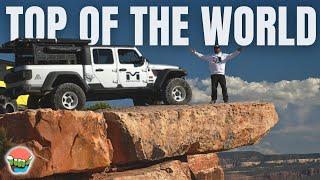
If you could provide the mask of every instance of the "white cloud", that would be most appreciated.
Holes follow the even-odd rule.
[[[256,145],[248,149],[266,152],[293,153],[303,153],[316,151],[320,153],[320,78],[309,78],[305,80],[297,80],[287,81],[285,80],[273,83],[271,82],[248,82],[236,77],[227,77],[227,82],[229,97],[232,102],[247,101],[262,101],[273,102],[276,106],[280,119],[279,123],[263,141],[260,145]],[[196,103],[210,102],[211,90],[211,82],[209,78],[204,80],[194,79],[188,79],[193,91],[193,102]],[[306,139],[312,139],[313,146],[309,150],[307,145],[303,148],[298,148],[297,144],[307,144]],[[221,100],[221,91],[219,88],[218,93],[220,102]],[[318,139],[316,147],[314,146],[314,139]],[[268,148],[266,148],[266,142],[268,142]],[[291,147],[297,147],[296,149]]]
[[[320,78],[310,78],[306,80],[298,81],[300,80],[287,81],[283,80],[275,83],[265,82],[249,82],[245,81],[238,77],[227,77],[227,82],[229,95],[231,101],[270,101],[274,103],[279,107],[286,108],[289,103],[295,104],[298,103],[301,105],[307,105],[314,104],[320,105]],[[209,78],[204,80],[194,79],[190,79],[188,80],[193,90],[193,103],[207,102],[210,100],[211,92],[211,82]],[[221,94],[219,90],[220,96]]]
[[[254,145],[241,148],[236,149],[233,151],[257,151],[264,154],[280,154],[280,153],[276,151],[273,147],[273,146],[270,142],[266,141],[261,142],[259,145]]]

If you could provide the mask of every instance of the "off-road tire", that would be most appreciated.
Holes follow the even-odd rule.
[[[41,97],[40,96],[30,95],[29,96],[27,102],[27,108],[30,109],[36,109],[40,108],[39,102]]]
[[[5,112],[6,113],[12,113],[17,111],[17,109],[14,105],[14,104],[9,103],[6,105]]]
[[[56,87],[52,94],[52,108],[55,109],[59,109],[76,110],[74,109],[80,110],[84,108],[86,101],[86,97],[84,92],[81,87],[73,83],[65,83]],[[64,107],[62,98],[65,93],[68,93],[66,92],[71,92],[75,94],[78,100],[77,106],[72,109],[68,109]]]
[[[188,104],[191,100],[192,96],[192,92],[191,88],[188,83],[184,79],[180,78],[172,78],[174,79],[170,79],[166,85],[164,91],[164,100],[165,104],[170,105],[181,105]],[[185,93],[184,98],[179,99],[181,100],[176,100],[173,96],[173,90],[176,88],[182,89],[180,90],[185,92],[182,93]]]
[[[3,106],[1,104],[0,109],[0,114],[12,113],[17,111],[17,106],[16,104],[8,103]]]

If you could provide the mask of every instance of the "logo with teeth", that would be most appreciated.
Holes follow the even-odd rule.
[[[31,167],[34,157],[32,153],[28,148],[22,146],[18,146],[11,149],[10,150],[7,154],[5,158],[7,163],[8,167],[13,175],[22,175],[28,173],[28,172]]]

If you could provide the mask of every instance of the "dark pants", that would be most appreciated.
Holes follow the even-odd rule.
[[[215,74],[213,75],[211,75],[212,91],[212,96],[211,94],[212,101],[216,101],[217,99],[217,89],[219,83],[222,89],[223,98],[224,102],[228,102],[228,95],[227,91],[225,75]]]

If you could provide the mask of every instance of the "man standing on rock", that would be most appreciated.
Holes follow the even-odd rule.
[[[225,73],[225,68],[226,62],[234,58],[239,55],[242,49],[240,46],[234,53],[228,54],[222,53],[221,49],[219,45],[215,45],[214,48],[214,53],[216,54],[206,56],[198,52],[194,49],[191,49],[191,52],[195,55],[201,59],[206,61],[209,63],[209,67],[211,74],[211,83],[212,87],[211,102],[209,103],[213,104],[216,103],[217,97],[217,91],[218,83],[219,83],[222,89],[223,99],[225,103],[227,103],[229,99],[228,98],[227,88],[226,84]]]

